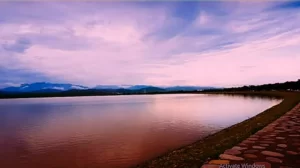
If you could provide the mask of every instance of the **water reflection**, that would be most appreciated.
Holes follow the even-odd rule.
[[[145,95],[141,96],[118,96],[96,97],[61,98],[26,99],[0,100],[0,167],[28,168],[73,167],[99,167],[103,168],[120,167],[127,167],[158,155],[164,152],[195,141],[212,133],[251,117],[268,108],[280,102],[280,100],[272,99],[265,99],[248,97],[215,95]]]

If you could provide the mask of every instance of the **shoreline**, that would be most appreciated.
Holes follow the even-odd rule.
[[[191,144],[177,148],[170,152],[167,152],[159,156],[145,161],[131,167],[135,168],[176,168],[174,167],[183,168],[194,168],[201,167],[205,162],[209,160],[218,158],[219,154],[223,153],[225,150],[234,146],[250,136],[254,134],[268,125],[283,115],[297,105],[300,101],[300,92],[287,92],[273,91],[259,92],[245,91],[243,92],[202,92],[198,94],[216,94],[231,95],[260,96],[264,96],[278,98],[283,98],[282,102],[264,111],[253,117],[236,124],[206,137]]]
[[[104,94],[78,95],[52,95],[52,93],[49,93],[45,95],[41,95],[34,93],[29,93],[33,95],[26,95],[27,93],[7,94],[3,97],[2,96],[0,91],[0,100],[3,99],[21,99],[48,98],[59,98],[88,97],[100,97],[105,96],[103,97],[110,96],[127,96],[154,95],[163,95],[182,94],[208,94],[208,95],[212,94],[216,94],[221,95],[221,94],[226,95],[237,96],[256,97],[262,97],[277,98],[281,98],[280,96],[272,95],[272,96],[264,94],[260,94],[248,91],[246,95],[245,92],[235,92],[234,94],[231,92],[216,92],[198,91],[180,91],[176,92],[166,92],[142,93],[122,94]],[[268,92],[281,92],[279,91],[265,91]],[[297,92],[291,91],[285,91],[287,92],[291,92],[295,93]]]

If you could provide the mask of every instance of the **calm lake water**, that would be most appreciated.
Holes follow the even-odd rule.
[[[121,96],[89,97],[20,99],[0,100],[0,168],[124,168],[131,166],[156,156],[167,151],[196,141],[210,134],[254,116],[272,106],[278,104],[281,100],[261,98],[244,97],[238,96],[181,94],[177,95],[155,95]]]

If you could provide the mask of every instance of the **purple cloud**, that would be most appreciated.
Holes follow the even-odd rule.
[[[7,43],[2,44],[3,49],[6,49],[4,50],[20,53],[24,53],[25,51],[26,50],[32,45],[30,41],[28,39],[24,38],[20,38],[18,39],[12,43],[11,44]]]
[[[253,2],[249,3],[239,2],[223,2],[193,2],[187,3],[177,2],[144,2],[113,3],[103,2],[77,2],[59,3],[55,2],[39,3],[28,3],[24,2],[6,3],[0,7],[0,45],[0,67],[6,69],[25,70],[29,72],[42,74],[48,80],[54,80],[82,84],[90,86],[101,84],[131,84],[178,85],[182,84],[199,85],[210,85],[227,86],[249,84],[256,84],[298,79],[300,70],[298,65],[300,48],[300,13],[294,10],[277,8],[270,11],[281,2]],[[9,83],[17,73],[12,73],[1,82]],[[28,75],[22,79],[26,81],[34,80],[34,76]]]

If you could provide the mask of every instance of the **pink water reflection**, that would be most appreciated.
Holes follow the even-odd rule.
[[[0,167],[29,168],[50,168],[54,167],[59,168],[70,167],[81,168],[85,167],[94,168],[98,167],[105,168],[123,168],[131,166],[170,150],[195,141],[221,129],[242,121],[280,102],[280,100],[255,98],[235,97],[215,95],[146,95],[142,96],[123,96],[60,98],[0,100],[1,111],[0,116],[0,150]]]

